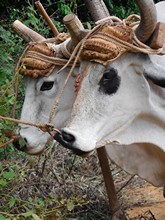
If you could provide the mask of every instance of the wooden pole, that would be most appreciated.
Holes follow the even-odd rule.
[[[120,204],[117,197],[117,193],[116,192],[114,183],[111,171],[109,164],[105,147],[102,147],[97,149],[97,153],[98,155],[99,161],[101,168],[105,184],[106,189],[108,196],[109,201],[110,213],[112,218],[110,219],[115,220],[120,220]]]
[[[71,36],[71,38],[74,42],[75,41],[76,46],[78,44],[81,39],[81,34],[83,30],[84,32],[84,28],[81,22],[75,14],[70,14],[66,15],[63,19],[63,21],[69,32]]]
[[[70,43],[69,41],[67,47],[67,48],[69,51],[73,51],[76,46],[82,38],[82,33],[84,30],[84,28],[81,22],[75,14],[70,14],[66,15],[63,19],[63,21],[68,30],[71,37]]]
[[[57,29],[53,23],[49,16],[40,2],[41,1],[36,1],[35,4],[40,13],[43,17],[51,29],[54,34],[54,36],[57,36],[59,33]]]
[[[102,147],[97,149],[97,152],[104,180],[106,189],[108,195],[110,212],[111,214],[111,219],[114,220],[120,220],[120,205],[118,200],[112,175],[109,164],[105,147]],[[110,16],[109,12],[103,0],[85,0],[85,3],[89,9],[90,12],[92,17],[95,22],[99,20],[107,17]]]

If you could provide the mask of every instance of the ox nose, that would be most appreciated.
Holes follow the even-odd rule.
[[[55,134],[54,139],[57,141],[66,148],[71,149],[72,149],[72,146],[75,140],[75,137],[71,134],[67,133],[63,131],[61,131],[61,134],[57,133]]]
[[[74,145],[74,144],[76,140],[76,139],[73,135],[63,131],[61,131],[61,134],[57,133],[55,134],[54,139],[57,141],[63,146],[68,149],[72,150],[74,154],[75,153],[77,155],[81,156],[85,156],[86,154],[86,152],[82,151],[83,150],[77,149]]]
[[[26,151],[26,145],[22,146],[20,145],[19,140],[14,140],[13,142],[13,146],[18,150],[24,152]],[[26,141],[23,139],[22,139],[22,140]],[[21,138],[20,137],[20,139],[21,139]]]
[[[63,140],[68,143],[70,144],[74,142],[75,141],[75,137],[74,136],[63,131],[62,134]]]

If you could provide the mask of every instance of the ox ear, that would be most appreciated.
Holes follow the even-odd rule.
[[[144,71],[144,75],[145,75],[147,79],[149,79],[155,84],[161,87],[165,88],[165,67],[159,64],[156,64],[154,63],[150,60],[145,67]],[[161,60],[161,57],[160,58]]]

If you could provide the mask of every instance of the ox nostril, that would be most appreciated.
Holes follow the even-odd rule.
[[[23,138],[26,144],[27,143],[28,143],[27,139],[25,138]]]
[[[62,134],[63,140],[69,143],[71,143],[75,141],[75,137],[74,136],[63,131]]]

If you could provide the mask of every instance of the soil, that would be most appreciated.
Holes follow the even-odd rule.
[[[122,195],[121,199],[120,199],[122,203],[122,206],[124,206],[127,218],[132,220],[136,219],[151,220],[165,220],[165,199],[163,195],[163,188],[153,186],[147,182],[143,180],[138,177],[134,177],[134,178],[131,182],[131,184],[124,188],[123,188],[121,193]]]

